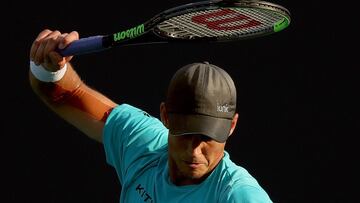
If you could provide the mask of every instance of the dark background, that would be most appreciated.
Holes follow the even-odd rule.
[[[226,146],[233,160],[253,174],[275,202],[357,202],[358,181],[355,167],[358,163],[359,101],[358,30],[359,20],[355,7],[349,4],[335,4],[325,1],[271,1],[287,7],[292,13],[292,24],[283,31],[267,37],[231,43],[207,44],[201,46],[188,44],[170,44],[122,47],[99,53],[75,57],[72,62],[85,82],[119,103],[126,102],[141,108],[158,117],[159,106],[171,76],[181,66],[191,62],[208,61],[225,69],[233,78],[238,89],[238,110],[240,117],[237,129]],[[2,32],[2,43],[6,45],[2,55],[2,91],[3,113],[1,150],[2,162],[1,183],[4,202],[119,202],[120,187],[115,171],[106,164],[103,147],[87,137],[49,111],[31,90],[28,81],[29,50],[32,42],[40,31],[46,28],[69,32],[76,29],[82,37],[115,32],[144,21],[161,11],[190,1],[181,0],[175,2],[162,0],[158,1],[100,2],[75,2],[69,1],[53,2],[7,2],[3,10],[11,13],[3,17]]]

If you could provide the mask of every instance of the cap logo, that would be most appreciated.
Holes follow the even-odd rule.
[[[229,113],[227,112],[229,112],[229,108],[228,104],[222,105],[217,104],[217,112]]]

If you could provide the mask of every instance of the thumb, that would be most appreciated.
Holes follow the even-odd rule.
[[[59,49],[64,49],[66,46],[67,45],[63,42],[65,41],[61,41],[58,46]]]
[[[52,71],[56,71],[64,67],[67,62],[65,58],[60,55],[60,54],[55,51],[53,51],[49,53],[49,58],[52,65],[52,69],[55,69]]]

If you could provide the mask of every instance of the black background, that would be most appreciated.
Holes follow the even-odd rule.
[[[357,137],[359,133],[359,101],[358,30],[359,22],[355,6],[348,4],[335,4],[325,1],[272,1],[288,8],[292,14],[292,22],[288,28],[271,36],[238,42],[200,45],[170,44],[121,47],[103,52],[75,57],[72,62],[85,82],[119,103],[125,102],[142,108],[154,116],[158,116],[159,106],[171,76],[180,66],[197,61],[208,61],[225,69],[233,78],[238,89],[238,111],[240,115],[237,129],[226,145],[233,160],[253,174],[275,202],[356,202],[358,183],[355,166],[359,162]],[[1,150],[2,162],[2,202],[119,202],[120,186],[115,172],[106,162],[102,146],[84,135],[49,111],[31,90],[28,81],[29,50],[32,42],[40,31],[46,28],[69,32],[76,29],[82,37],[115,32],[142,22],[164,10],[190,1],[162,1],[96,2],[74,2],[70,1],[52,2],[7,2],[2,10],[10,13],[2,17],[2,44],[6,45],[2,52],[2,97],[3,109]]]

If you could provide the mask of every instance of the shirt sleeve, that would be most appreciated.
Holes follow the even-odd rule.
[[[103,141],[107,163],[114,167],[122,184],[133,177],[150,164],[154,164],[158,158],[159,155],[159,151],[166,149],[167,145],[167,141],[168,129],[156,118],[151,116],[146,112],[127,104],[122,104],[114,109],[110,114],[105,124],[104,130]]]

